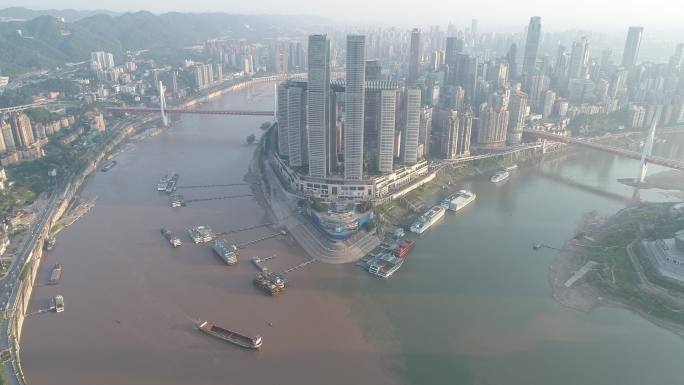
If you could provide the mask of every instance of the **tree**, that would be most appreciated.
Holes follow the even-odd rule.
[[[255,135],[254,134],[250,134],[246,139],[247,144],[250,145],[254,143],[256,139]]]

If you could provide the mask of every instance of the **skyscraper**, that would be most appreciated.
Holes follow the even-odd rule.
[[[308,43],[308,58],[307,121],[309,138],[308,142],[309,172],[310,177],[323,178],[327,176],[329,167],[328,154],[329,135],[328,128],[329,124],[330,106],[329,102],[330,94],[330,41],[326,35],[310,35]]]
[[[305,81],[297,80],[290,80],[279,84],[277,91],[278,146],[279,154],[287,156],[290,166],[295,167],[301,167],[307,164],[307,145],[308,137],[306,127],[306,106],[307,98],[306,94],[307,84]]]
[[[570,79],[583,79],[586,77],[589,54],[589,42],[587,37],[582,37],[582,39],[573,43],[571,53],[568,75]]]
[[[345,110],[344,149],[344,178],[350,180],[360,180],[363,176],[363,154],[364,120],[365,58],[365,35],[347,35],[346,67]]]
[[[643,32],[643,27],[633,26],[629,27],[626,41],[622,59],[622,66],[628,68],[635,66],[638,55]]]
[[[523,75],[530,75],[534,72],[541,36],[541,17],[537,16],[533,16],[530,20],[527,32],[526,44],[524,54],[522,71]]]
[[[379,60],[367,60],[365,64],[365,81],[374,81],[381,80],[382,76],[382,72],[381,65]]]
[[[512,43],[507,53],[506,58],[508,62],[509,66],[509,78],[514,80],[518,78],[517,65],[517,45],[514,43]]]
[[[415,85],[416,81],[420,75],[421,69],[422,43],[421,29],[416,28],[411,31],[410,50],[407,84],[409,86]]]
[[[405,164],[415,164],[418,160],[418,150],[420,119],[421,95],[421,88],[414,87],[406,89],[405,114],[405,128],[403,136],[402,157],[402,162]]]
[[[459,126],[460,122],[457,110],[452,109],[447,110],[439,110],[435,118],[436,123],[441,130],[440,152],[443,159],[454,159],[458,157]]]
[[[276,118],[277,122],[278,152],[279,156],[288,156],[288,134],[287,119],[288,115],[287,106],[288,106],[287,83],[284,82],[277,85],[276,92]]]
[[[460,156],[470,156],[470,147],[472,131],[472,124],[473,120],[472,111],[469,106],[460,113],[459,124],[459,137],[458,141],[457,154]]]
[[[674,54],[670,57],[669,64],[671,69],[676,71],[680,69],[684,64],[684,43],[681,43],[676,46]]]
[[[394,156],[394,134],[396,122],[396,113],[397,93],[397,89],[380,90],[380,118],[378,134],[378,162],[377,167],[379,172],[386,173],[392,172]]]

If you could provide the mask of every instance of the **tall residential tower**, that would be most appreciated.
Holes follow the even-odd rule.
[[[328,143],[331,139],[328,132],[330,109],[329,99],[330,95],[330,41],[326,35],[310,35],[308,45],[308,73],[307,106],[309,172],[310,177],[326,178],[329,169],[328,154]]]
[[[364,127],[365,59],[365,35],[348,35],[347,40],[346,73],[345,107],[344,150],[344,178],[350,180],[360,180],[363,176],[363,149]]]

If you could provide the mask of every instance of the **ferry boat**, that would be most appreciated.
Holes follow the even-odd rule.
[[[436,222],[443,217],[446,211],[444,207],[438,205],[434,206],[416,220],[411,226],[410,230],[417,234],[421,234],[429,228]]]
[[[476,195],[470,191],[466,190],[460,190],[459,192],[448,197],[442,202],[441,206],[448,210],[454,211],[458,211],[462,209],[471,203],[476,200]]]
[[[228,265],[233,265],[238,262],[237,255],[237,251],[235,246],[229,246],[221,240],[214,240],[212,247],[213,251]]]
[[[52,307],[54,311],[59,313],[64,311],[64,300],[62,295],[57,295],[53,298],[52,303]]]
[[[517,170],[518,166],[517,164],[513,164],[504,168],[505,171],[510,171],[508,172],[512,171]]]
[[[197,327],[199,330],[212,336],[245,348],[252,349],[259,349],[262,345],[262,338],[258,335],[252,338],[236,332],[219,327],[205,320],[197,323]]]
[[[174,248],[178,248],[178,247],[182,246],[182,242],[178,237],[174,236],[172,232],[166,228],[162,228],[161,230],[161,234],[165,237]]]
[[[61,277],[62,269],[62,268],[61,264],[57,263],[58,264],[55,264],[51,273],[50,278],[48,283],[51,285],[56,285],[59,281]]]
[[[508,171],[502,170],[504,171],[500,171],[493,175],[490,179],[491,182],[496,183],[502,182],[510,177],[510,173]]]

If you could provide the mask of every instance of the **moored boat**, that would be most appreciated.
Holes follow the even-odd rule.
[[[64,300],[62,295],[57,295],[53,298],[52,303],[53,301],[52,307],[55,312],[63,312],[64,310]]]
[[[395,256],[400,258],[404,258],[414,249],[415,245],[415,241],[411,240],[403,240],[399,245],[393,252]]]
[[[229,246],[223,241],[218,239],[213,241],[212,248],[215,253],[228,265],[233,265],[238,262],[237,255],[237,248],[233,245]]]
[[[219,327],[205,320],[197,323],[197,328],[201,331],[215,337],[248,349],[259,349],[262,344],[262,340],[261,336],[249,337],[242,334]]]
[[[51,285],[56,285],[59,281],[61,277],[62,269],[62,265],[58,263],[54,265],[54,266],[50,276],[49,283]]]
[[[460,190],[458,193],[453,195],[453,198],[448,201],[447,209],[453,211],[458,211],[475,201],[477,195],[472,192],[467,190]]]
[[[438,205],[432,207],[425,213],[418,218],[411,226],[410,230],[415,233],[421,234],[429,228],[436,222],[443,217],[446,211],[444,207]]]

